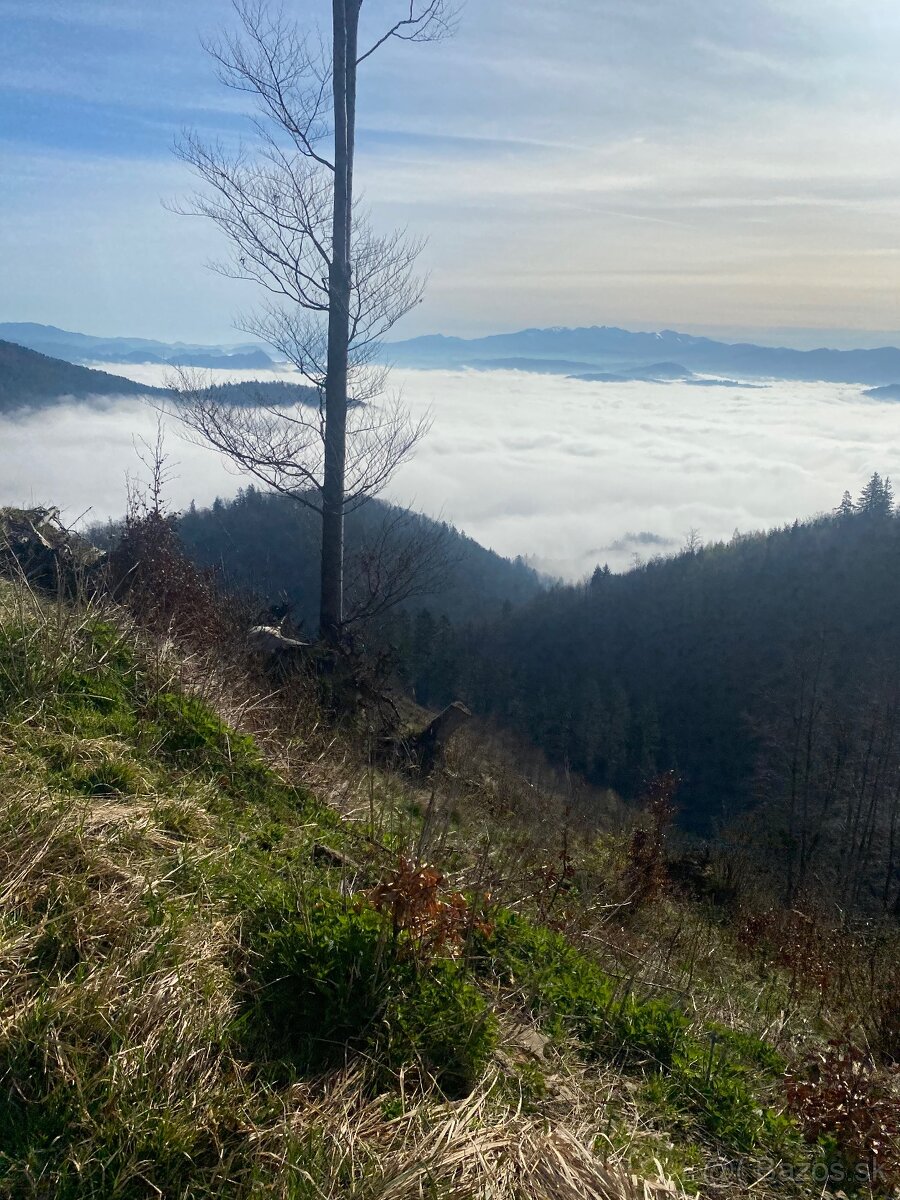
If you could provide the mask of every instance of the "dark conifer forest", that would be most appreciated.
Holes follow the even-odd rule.
[[[511,561],[489,550],[448,524],[378,501],[370,501],[348,514],[346,568],[350,629],[360,623],[353,615],[363,613],[371,636],[372,593],[389,591],[391,605],[400,604],[405,610],[426,608],[431,614],[461,622],[485,616],[506,604],[523,602],[542,591],[542,577],[522,559]],[[219,570],[228,585],[250,590],[288,614],[293,624],[304,633],[316,629],[319,577],[319,523],[313,510],[288,497],[250,487],[230,501],[217,500],[210,509],[191,508],[179,517],[179,534],[189,553],[199,564]]]
[[[453,531],[416,518],[399,532],[402,539],[438,531],[447,561],[440,577],[364,626],[369,641],[391,647],[404,688],[421,704],[438,707],[460,698],[481,715],[540,748],[550,760],[593,783],[635,799],[654,775],[672,769],[680,776],[680,822],[685,829],[704,834],[732,828],[749,813],[765,816],[753,839],[764,856],[772,838],[790,891],[842,865],[849,899],[894,908],[900,901],[896,876],[900,844],[900,692],[895,667],[899,650],[900,518],[895,514],[890,482],[875,475],[855,501],[847,492],[834,512],[761,533],[737,534],[727,543],[688,546],[672,558],[656,558],[620,576],[599,565],[590,579],[577,585],[545,584],[524,563],[509,563]],[[234,502],[183,515],[180,533],[198,562],[220,565],[232,580],[253,586],[270,602],[287,601],[300,619],[315,591],[316,537],[301,505],[250,490]],[[374,504],[356,515],[350,538],[358,551],[382,524],[388,508]]]

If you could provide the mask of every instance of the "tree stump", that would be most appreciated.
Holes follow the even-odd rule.
[[[447,743],[451,737],[472,715],[469,709],[459,701],[455,701],[446,708],[423,730],[414,736],[411,742],[411,749],[421,773],[425,775],[431,774],[441,759]]]

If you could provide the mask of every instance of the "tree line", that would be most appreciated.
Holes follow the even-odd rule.
[[[729,826],[749,811],[766,814],[750,840],[776,858],[788,898],[831,880],[849,902],[899,910],[900,694],[897,675],[900,647],[900,526],[890,481],[875,474],[855,501],[847,494],[831,514],[703,547],[694,538],[674,557],[654,559],[620,576],[601,566],[581,585],[556,586],[486,620],[455,622],[429,611],[395,613],[390,628],[406,685],[421,702],[439,706],[460,695],[475,711],[537,744],[552,760],[628,797],[637,797],[654,774],[673,769],[680,776],[681,823],[704,834]]]
[[[774,863],[787,898],[825,883],[849,904],[896,909],[900,900],[900,692],[896,670],[900,648],[900,526],[890,482],[875,474],[855,501],[846,493],[833,513],[705,546],[692,536],[678,555],[649,561],[620,576],[601,565],[580,585],[549,584],[523,561],[508,562],[449,527],[371,500],[348,520],[348,618],[365,605],[373,557],[380,562],[375,574],[390,576],[397,561],[418,568],[420,549],[427,547],[432,567],[395,601],[356,623],[362,644],[393,657],[397,684],[422,705],[439,708],[459,698],[482,716],[540,748],[554,764],[634,799],[655,775],[672,769],[679,775],[680,824],[703,835],[741,826],[762,866]],[[182,513],[177,527],[190,555],[199,563],[219,569],[228,584],[253,591],[302,630],[316,629],[320,528],[314,514],[288,499],[250,487],[233,500]]]
[[[373,499],[352,511],[347,517],[345,627],[363,641],[383,644],[394,619],[387,614],[392,607],[413,613],[427,611],[431,620],[452,620],[456,626],[534,597],[543,587],[541,576],[522,559],[511,561],[493,553],[449,524]],[[198,565],[215,569],[226,586],[258,595],[262,604],[270,606],[276,619],[283,616],[299,633],[315,635],[319,618],[321,524],[313,510],[277,493],[265,492],[251,485],[229,500],[216,500],[210,508],[191,506],[178,517],[177,528],[184,547]]]

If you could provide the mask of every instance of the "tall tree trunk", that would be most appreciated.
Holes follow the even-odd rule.
[[[361,0],[333,0],[334,189],[332,251],[329,279],[328,353],[325,393],[325,427],[320,610],[320,637],[334,645],[340,637],[343,617],[344,520],[347,410],[348,404],[348,349],[350,329],[351,277],[351,240],[358,25]]]

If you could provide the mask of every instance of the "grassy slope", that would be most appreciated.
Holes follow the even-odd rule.
[[[564,850],[565,869],[554,866],[561,810],[472,745],[430,793],[314,741],[310,729],[255,739],[233,728],[261,724],[248,701],[240,712],[210,673],[141,638],[114,613],[39,602],[20,588],[0,584],[0,1196],[93,1197],[450,1197],[644,1196],[629,1170],[676,1175],[690,1192],[739,1196],[779,1163],[776,1184],[758,1183],[756,1195],[819,1195],[808,1170],[817,1157],[784,1112],[783,1056],[815,1035],[815,1017],[776,971],[761,981],[724,932],[695,906],[663,901],[621,930],[614,921],[617,839],[581,836]],[[439,860],[449,880],[401,866],[418,852]]]

